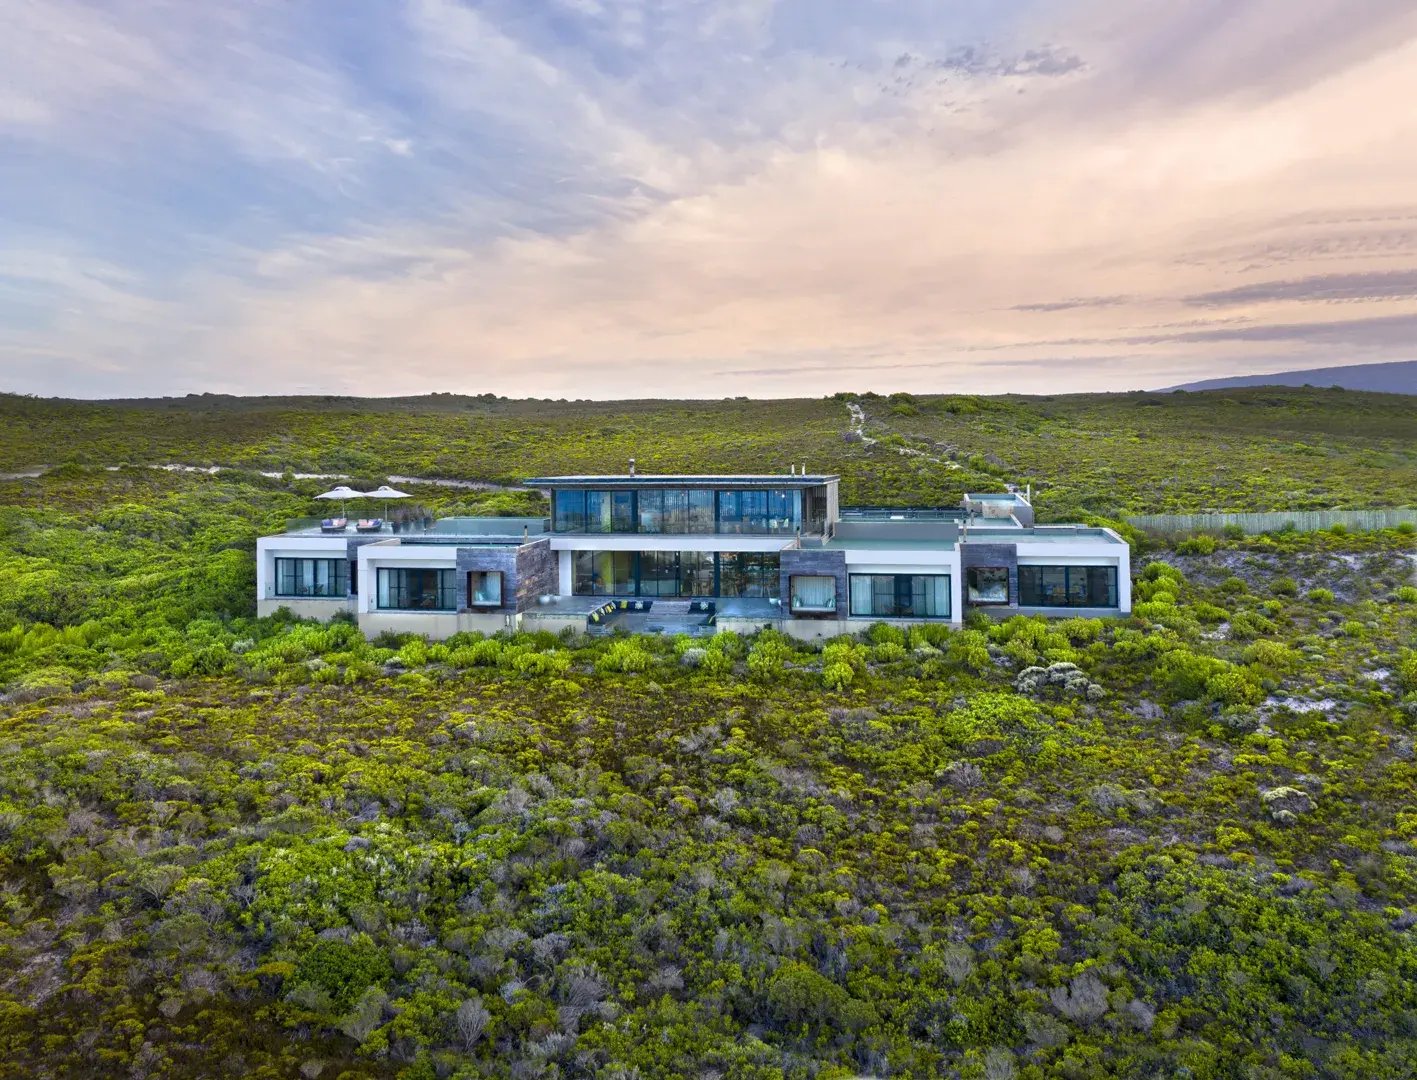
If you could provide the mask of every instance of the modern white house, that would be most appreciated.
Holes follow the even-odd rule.
[[[311,523],[258,540],[258,614],[289,608],[295,615],[325,619],[350,611],[368,636],[395,629],[442,639],[464,630],[603,628],[704,633],[724,627],[748,632],[768,625],[809,640],[861,630],[873,623],[961,622],[971,608],[994,614],[1121,616],[1131,613],[1130,548],[1113,530],[1073,525],[1036,525],[1030,500],[1022,494],[969,494],[958,508],[840,508],[838,476],[793,472],[786,475],[625,475],[537,477],[524,482],[550,494],[550,518],[447,518],[394,532],[390,523],[358,533]]]

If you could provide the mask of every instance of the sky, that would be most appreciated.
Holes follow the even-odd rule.
[[[83,397],[240,393],[484,393],[553,398],[815,396],[843,390],[1049,393],[1158,387],[1198,378],[1417,357],[1417,6],[1406,0],[353,0],[0,0],[0,391]]]

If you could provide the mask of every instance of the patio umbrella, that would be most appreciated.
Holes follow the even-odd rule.
[[[323,500],[341,500],[341,516],[348,516],[345,504],[349,499],[365,498],[365,494],[345,485],[341,485],[314,497]]]
[[[397,490],[386,484],[370,492],[363,493],[364,497],[381,499],[385,501],[384,512],[387,516],[387,501],[393,499],[402,499],[412,497],[407,493]]]

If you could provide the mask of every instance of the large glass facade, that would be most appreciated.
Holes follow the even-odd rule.
[[[777,553],[722,553],[690,551],[607,552],[580,551],[573,554],[574,595],[599,596],[683,598],[720,596],[775,598],[779,592],[779,557]]]
[[[586,492],[582,490],[559,490],[554,493],[553,508],[554,531],[559,532],[586,532]]]
[[[855,617],[926,619],[949,618],[951,611],[949,575],[861,575],[851,575],[849,586],[850,614]]]
[[[720,595],[724,597],[757,598],[778,598],[780,593],[779,558],[778,553],[726,552],[719,555],[720,575]]]
[[[629,491],[593,491],[585,491],[585,531],[596,533],[626,533],[635,531],[634,493]]]
[[[1022,566],[1018,568],[1019,580],[1019,602],[1021,606],[1114,608],[1118,607],[1117,568],[1112,566]]]
[[[553,531],[560,533],[589,533],[706,534],[721,533],[757,535],[792,534],[803,524],[803,492],[799,489],[719,490],[692,488],[645,488],[626,490],[556,490],[553,500]],[[815,518],[808,522],[809,531],[820,531],[824,522]]]
[[[581,551],[574,554],[574,591],[576,595],[607,596],[636,596],[636,552],[599,552]]]
[[[801,524],[802,491],[798,490],[774,490],[718,491],[719,519],[719,531],[723,533],[742,534],[770,534],[794,532]]]
[[[275,590],[278,597],[342,598],[349,595],[349,562],[345,559],[276,558],[275,563]]]
[[[377,586],[376,605],[378,609],[422,611],[434,610],[453,611],[457,606],[457,571],[453,569],[397,568],[379,567],[377,571]]]

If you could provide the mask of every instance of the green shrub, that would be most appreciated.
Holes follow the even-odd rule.
[[[1328,605],[1333,603],[1335,599],[1335,595],[1333,591],[1327,588],[1321,587],[1316,587],[1309,590],[1306,597],[1312,602],[1319,605]]]
[[[654,664],[654,658],[639,641],[633,638],[616,639],[596,662],[596,670],[612,672],[641,672],[649,669]]]
[[[908,659],[910,654],[904,645],[891,642],[887,642],[876,646],[871,651],[871,659],[879,663],[894,663]]]
[[[505,648],[499,639],[487,638],[451,650],[448,661],[455,667],[462,669],[477,667],[496,667],[500,662]]]
[[[756,636],[748,653],[747,664],[751,676],[761,681],[774,681],[784,674],[786,664],[793,652],[792,646],[783,634],[777,631],[765,630]]]
[[[387,953],[376,945],[367,935],[359,934],[349,941],[319,939],[303,951],[292,978],[293,982],[313,985],[326,993],[337,1012],[346,1009],[370,987],[382,985],[393,977],[393,969]]]
[[[1179,585],[1184,583],[1185,579],[1184,574],[1177,568],[1168,563],[1159,560],[1150,562],[1144,569],[1140,576],[1142,580],[1148,582],[1166,580]]]
[[[1246,663],[1268,668],[1278,672],[1284,672],[1296,669],[1300,663],[1300,656],[1294,649],[1278,641],[1262,640],[1248,645],[1244,651],[1243,657]]]
[[[1399,687],[1407,692],[1417,693],[1417,650],[1406,649],[1399,654],[1397,663],[1396,674]]]
[[[557,676],[569,671],[572,662],[570,655],[561,651],[549,650],[545,652],[528,652],[517,655],[513,663],[514,670],[524,675],[545,676]],[[615,670],[644,670],[640,668],[623,667]]]
[[[904,647],[907,643],[907,636],[905,630],[900,627],[882,622],[875,622],[867,630],[865,636],[871,644],[876,645],[894,644]]]
[[[1210,555],[1214,553],[1217,547],[1217,541],[1213,536],[1201,534],[1181,541],[1176,546],[1176,553],[1186,555]]]
[[[1408,585],[1399,587],[1395,592],[1394,596],[1397,601],[1404,603],[1417,603],[1417,586]]]
[[[1205,699],[1225,706],[1252,705],[1257,704],[1264,699],[1264,690],[1252,673],[1238,668],[1215,672],[1205,681]]]

